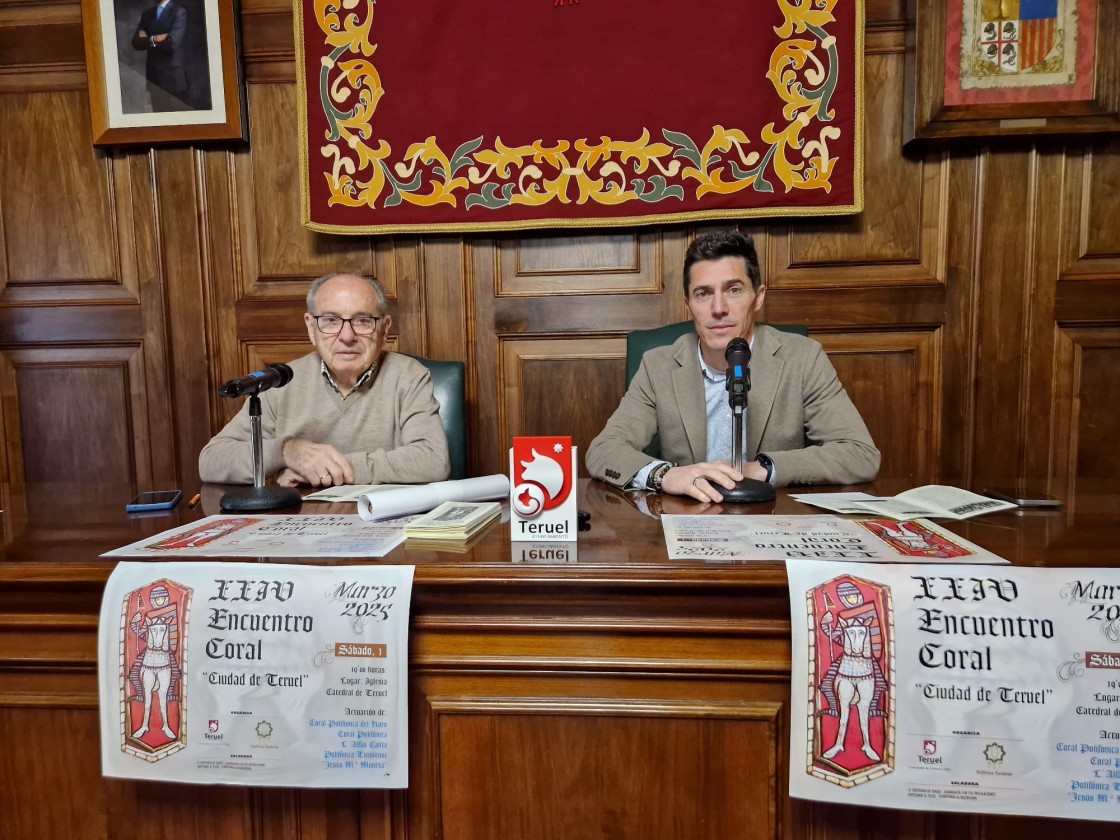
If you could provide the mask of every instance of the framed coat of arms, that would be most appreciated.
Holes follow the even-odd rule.
[[[1115,43],[1120,33],[1120,4],[1091,0],[909,0],[909,16],[914,25],[907,43],[906,88],[906,140],[1017,135],[1120,132],[1120,63],[1116,59]]]

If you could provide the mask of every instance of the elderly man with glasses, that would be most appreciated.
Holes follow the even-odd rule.
[[[309,289],[304,320],[315,351],[292,362],[293,378],[288,385],[261,393],[264,472],[283,486],[394,483],[423,483],[446,479],[450,471],[448,448],[427,368],[411,358],[382,350],[391,323],[382,287],[374,280],[347,274],[329,274],[314,281]],[[200,478],[206,482],[251,483],[253,474],[248,403],[204,448],[199,457]]]

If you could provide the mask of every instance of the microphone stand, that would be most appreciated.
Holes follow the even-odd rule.
[[[220,505],[223,510],[232,511],[257,511],[298,505],[301,501],[301,495],[297,489],[274,486],[266,486],[264,481],[263,448],[261,429],[261,405],[259,396],[254,393],[249,397],[249,406],[254,484],[252,488],[227,493],[221,498]]]
[[[745,375],[742,380],[729,383],[729,404],[733,414],[732,421],[733,451],[732,464],[743,474],[745,467],[745,450],[744,443],[745,431],[744,414],[747,404],[747,397],[750,387],[749,369],[744,365]],[[714,482],[713,487],[723,497],[723,504],[740,504],[766,502],[775,500],[775,489],[769,482],[757,479],[746,478],[736,483],[734,488],[728,489]],[[727,376],[732,377],[730,365]]]

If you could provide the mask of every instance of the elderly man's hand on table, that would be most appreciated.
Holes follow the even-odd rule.
[[[315,443],[304,439],[294,438],[285,442],[282,452],[286,467],[278,476],[278,482],[283,486],[293,486],[292,482],[309,484],[314,487],[354,483],[355,478],[353,468],[347,458],[331,445]]]

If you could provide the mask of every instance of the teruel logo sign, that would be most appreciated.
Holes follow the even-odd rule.
[[[577,532],[577,511],[574,487],[577,453],[568,436],[514,437],[510,455],[512,540],[517,541],[575,541]]]

